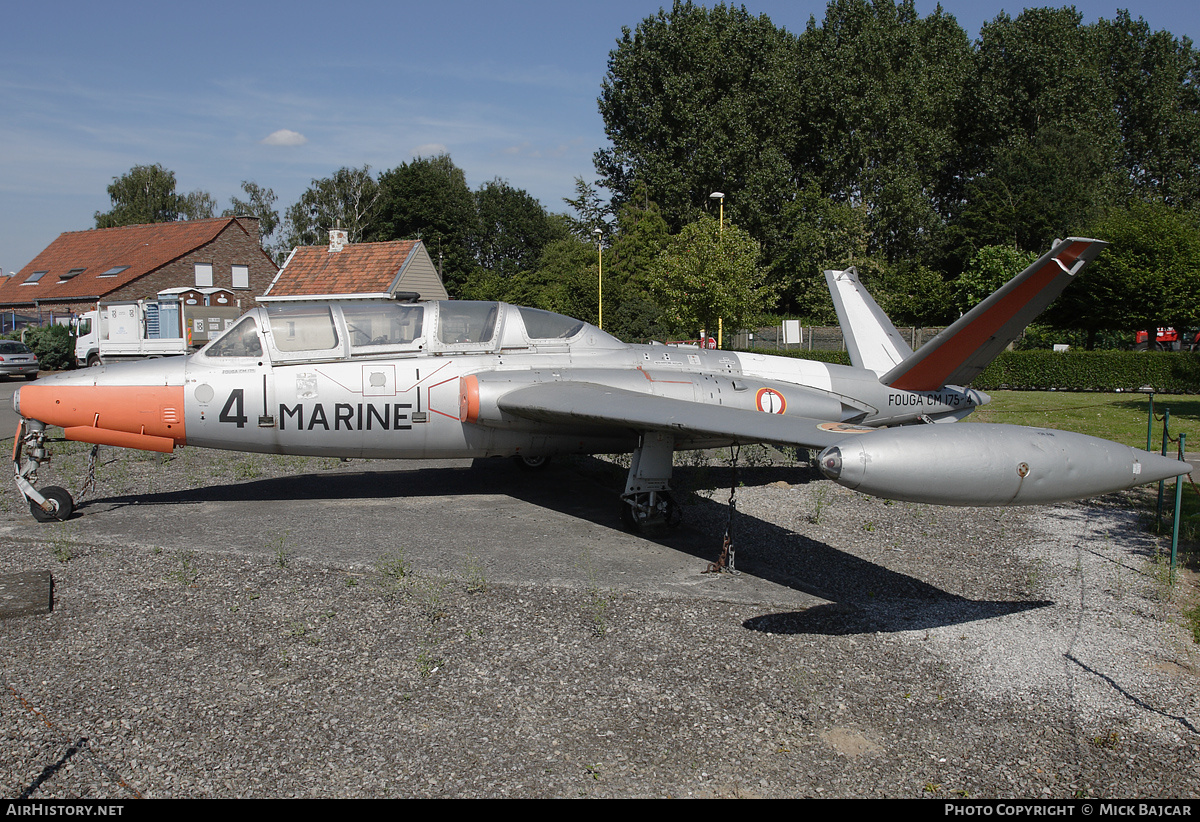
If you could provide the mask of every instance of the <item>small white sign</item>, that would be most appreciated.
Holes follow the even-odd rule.
[[[783,325],[783,344],[802,344],[802,331],[799,320],[784,320]]]

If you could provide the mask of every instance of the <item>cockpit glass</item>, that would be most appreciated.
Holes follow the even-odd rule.
[[[282,352],[315,351],[326,351],[340,345],[331,310],[326,305],[273,305],[266,307],[275,347]]]
[[[579,333],[585,325],[582,321],[558,314],[542,310],[525,307],[520,307],[520,311],[528,336],[532,339],[567,339]]]
[[[352,349],[383,347],[410,346],[422,337],[424,306],[389,303],[366,303],[362,304],[343,304],[342,308]]]
[[[498,304],[494,302],[470,301],[444,301],[439,303],[438,326],[438,338],[443,344],[489,343],[495,335]]]
[[[204,354],[209,357],[261,357],[263,353],[262,346],[254,319],[250,317],[246,317],[209,345]]]

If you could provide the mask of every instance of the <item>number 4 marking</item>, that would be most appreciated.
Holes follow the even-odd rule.
[[[235,423],[238,428],[244,428],[248,419],[244,412],[244,390],[239,388],[232,391],[218,417],[219,422],[228,423],[230,422]]]

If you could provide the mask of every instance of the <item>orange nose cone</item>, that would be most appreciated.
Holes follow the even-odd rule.
[[[80,441],[167,452],[186,442],[184,420],[184,392],[182,386],[124,386],[35,384],[20,388],[19,409],[23,417],[62,427],[68,439]]]

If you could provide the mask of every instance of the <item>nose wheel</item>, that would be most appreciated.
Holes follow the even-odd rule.
[[[40,504],[33,499],[29,498],[30,512],[38,522],[67,521],[74,511],[74,501],[69,492],[59,486],[49,486],[41,490],[40,494],[46,501],[45,505]]]

